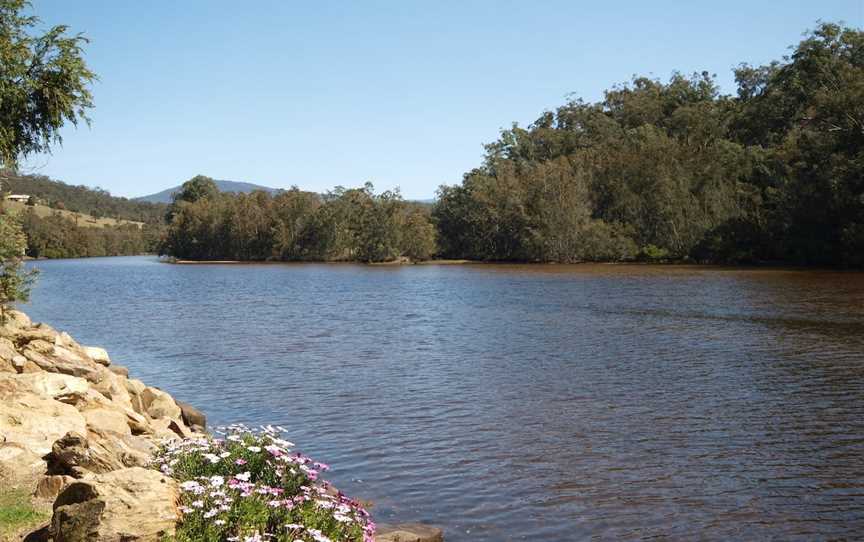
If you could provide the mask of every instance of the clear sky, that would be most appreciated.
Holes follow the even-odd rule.
[[[527,125],[544,111],[564,103],[571,92],[590,101],[600,98],[604,89],[640,73],[667,79],[673,70],[715,72],[725,92],[734,92],[731,69],[742,61],[758,65],[781,57],[819,18],[862,27],[862,0],[590,1],[395,0],[389,1],[220,1],[33,0],[34,10],[46,25],[64,23],[92,39],[85,55],[97,75],[92,128],[64,129],[64,144],[50,156],[29,159],[26,169],[71,183],[100,187],[129,198],[159,191],[200,173],[217,178],[320,191],[372,181],[379,190],[399,186],[406,198],[432,198],[438,185],[458,183],[463,173],[480,162],[485,144],[514,121]]]

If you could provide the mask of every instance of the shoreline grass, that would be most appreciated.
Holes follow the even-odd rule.
[[[0,542],[8,542],[22,540],[25,535],[34,530],[50,518],[50,514],[33,503],[27,492],[20,489],[0,489]]]

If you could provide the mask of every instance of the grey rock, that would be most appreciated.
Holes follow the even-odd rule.
[[[381,524],[377,526],[375,538],[376,542],[444,542],[443,532],[440,528],[418,523],[403,524],[393,525]]]

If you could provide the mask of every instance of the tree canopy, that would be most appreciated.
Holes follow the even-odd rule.
[[[864,259],[864,32],[823,22],[784,59],[759,68],[742,64],[736,71],[738,96],[720,95],[713,76],[704,72],[688,76],[676,73],[667,82],[641,77],[607,91],[598,104],[575,100],[541,116],[527,128],[514,125],[488,146],[484,164],[466,174],[461,185],[441,187],[434,213],[442,252],[445,256],[489,260],[574,261],[672,258],[724,262],[781,261],[804,264],[861,266]]]
[[[197,177],[185,183],[172,208],[169,228],[162,245],[162,252],[179,258],[204,260],[217,259],[302,261],[307,260],[345,260],[369,262],[387,261],[403,256],[416,260],[429,259],[435,252],[433,228],[427,208],[404,201],[398,192],[388,191],[378,194],[369,183],[360,188],[337,188],[323,196],[294,188],[272,195],[262,191],[245,194],[220,193],[197,188],[209,186],[205,178]]]
[[[640,76],[606,91],[602,100],[591,103],[576,99],[543,114],[526,128],[515,124],[487,146],[483,163],[465,174],[460,184],[441,186],[433,210],[407,205],[396,192],[374,193],[370,185],[352,189],[339,188],[323,196],[294,190],[272,197],[262,194],[238,196],[215,195],[204,177],[191,180],[177,198],[164,250],[179,257],[203,259],[349,259],[378,262],[403,256],[421,259],[437,255],[450,258],[552,262],[660,260],[743,263],[773,262],[811,265],[864,266],[864,32],[832,23],[820,23],[786,57],[763,66],[740,65],[736,70],[737,93],[723,95],[710,73],[674,74],[666,81]]]
[[[51,145],[62,141],[59,129],[68,122],[76,125],[81,121],[89,122],[86,111],[93,106],[89,85],[97,78],[84,62],[82,46],[88,41],[82,34],[69,35],[66,25],[54,26],[43,34],[34,34],[33,30],[39,22],[39,18],[23,13],[30,5],[27,0],[0,0],[0,106],[0,162],[6,168],[15,168],[20,158],[35,153],[50,151]]]

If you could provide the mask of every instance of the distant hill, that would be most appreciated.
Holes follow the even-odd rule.
[[[274,194],[283,190],[250,183],[226,180],[214,180],[217,186],[221,192],[248,193],[259,190]],[[137,201],[155,203],[172,203],[172,198],[173,194],[181,190],[181,186],[176,186],[154,194],[133,198],[133,201]]]

